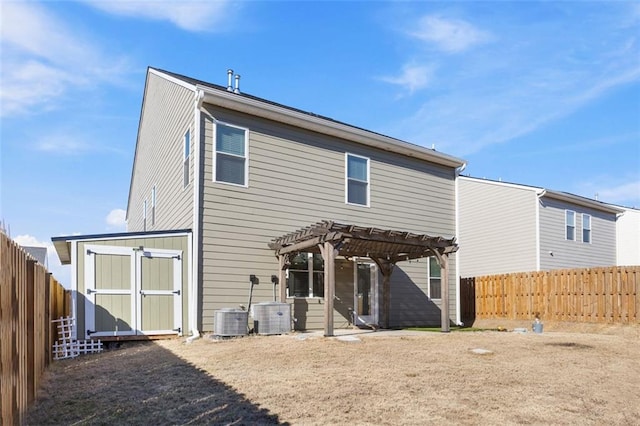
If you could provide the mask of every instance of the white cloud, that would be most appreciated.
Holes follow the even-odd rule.
[[[59,260],[52,242],[50,241],[45,242],[41,241],[36,237],[28,234],[16,236],[13,240],[19,245],[23,247],[27,246],[40,247],[45,247],[47,250],[47,268],[60,283],[68,289],[70,286],[70,269],[68,265],[62,265]]]
[[[127,64],[125,59],[111,57],[105,53],[101,46],[90,42],[87,35],[69,27],[46,8],[40,4],[29,2],[3,2],[1,18],[0,47],[2,54],[1,95],[2,108],[0,115],[5,116],[28,112],[33,112],[33,107],[37,105],[39,109],[46,110],[52,108],[73,87],[95,86],[101,83],[115,83],[126,72]]]
[[[411,36],[435,46],[439,50],[450,53],[455,53],[464,51],[473,46],[484,43],[492,39],[491,34],[476,28],[469,23],[462,20],[454,19],[445,19],[439,16],[433,15],[428,15],[421,18],[418,24],[418,28],[414,31],[408,32]]]
[[[115,228],[123,230],[126,229],[126,211],[122,209],[114,209],[110,211],[106,218],[106,222],[110,229],[114,229]]]
[[[104,153],[108,152],[126,156],[127,152],[116,147],[107,145],[100,143],[98,137],[86,135],[79,135],[78,129],[67,129],[61,128],[59,129],[53,129],[41,135],[33,144],[33,148],[37,151],[63,156],[67,156],[80,155],[90,153]]]
[[[87,4],[108,13],[124,16],[138,17],[155,20],[167,21],[187,31],[219,31],[225,27],[234,10],[230,2],[221,0],[213,1],[182,1],[148,0],[141,1],[127,0],[113,0],[109,1],[97,0],[86,0]]]
[[[431,81],[434,71],[432,66],[409,64],[405,64],[400,75],[396,77],[381,77],[380,80],[403,87],[405,89],[411,94],[418,90],[428,87]]]

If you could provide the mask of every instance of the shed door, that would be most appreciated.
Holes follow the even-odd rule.
[[[136,298],[133,290],[135,286],[135,253],[132,248],[91,245],[87,245],[85,256],[85,323],[86,329],[83,334],[86,338],[104,336],[124,336],[136,334],[135,313]]]
[[[181,288],[182,278],[182,252],[175,250],[145,249],[136,253],[138,294],[136,311],[140,334],[181,334],[182,302]]]

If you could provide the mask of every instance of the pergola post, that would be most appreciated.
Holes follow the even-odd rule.
[[[324,336],[329,337],[334,336],[334,306],[335,284],[335,258],[337,255],[337,251],[332,243],[327,241],[322,244],[317,244],[322,255],[324,262]]]
[[[382,284],[382,298],[381,327],[387,329],[389,328],[390,318],[390,278],[395,264],[384,259],[376,258],[371,258],[378,266],[383,277]]]
[[[282,303],[286,303],[286,269],[285,265],[286,255],[278,255],[279,269],[279,301]]]
[[[449,304],[449,281],[448,254],[441,254],[437,251],[434,252],[441,268],[441,332],[450,332]]]

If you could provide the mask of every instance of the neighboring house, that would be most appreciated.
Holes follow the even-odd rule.
[[[194,236],[192,271],[197,293],[194,297],[200,331],[212,331],[215,310],[249,304],[252,289],[253,303],[280,299],[292,304],[296,329],[327,329],[327,315],[334,320],[330,327],[346,327],[352,323],[397,326],[440,324],[442,314],[459,323],[457,291],[457,264],[453,239],[456,234],[456,179],[465,162],[455,157],[239,92],[230,75],[226,87],[149,67],[146,80],[127,207],[128,231],[137,233],[190,229]],[[339,257],[335,258],[335,297],[325,297],[325,267],[318,246],[330,241]],[[437,251],[448,259],[447,277],[441,277],[438,257],[424,257]],[[396,263],[388,283],[384,274],[386,262]],[[310,252],[296,253],[295,247],[306,247]],[[418,247],[420,252],[410,253],[411,247]],[[373,254],[377,250],[389,250],[384,254]],[[443,293],[440,285],[449,282]],[[443,311],[441,300],[448,300]]]
[[[549,190],[544,188],[462,176],[458,178],[459,196],[459,225],[458,242],[460,246],[458,258],[461,277],[469,277],[508,273],[616,265],[617,252],[616,241],[616,219],[623,209],[590,199],[563,192]]]
[[[640,210],[632,208],[622,207],[623,213],[618,217],[616,229],[617,229],[617,265],[621,266],[640,265]]]
[[[24,250],[43,266],[48,267],[47,256],[47,248],[39,246],[21,246]]]

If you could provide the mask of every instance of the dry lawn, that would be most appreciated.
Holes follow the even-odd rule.
[[[349,336],[353,341],[302,334],[282,336],[256,336],[220,341],[205,338],[186,344],[181,340],[123,344],[122,348],[55,363],[46,376],[37,401],[28,414],[27,424],[313,424],[317,425],[406,424],[525,424],[640,425],[640,349],[638,333],[601,334],[546,331],[542,334],[488,331],[440,333],[426,332],[401,333],[382,331]]]

